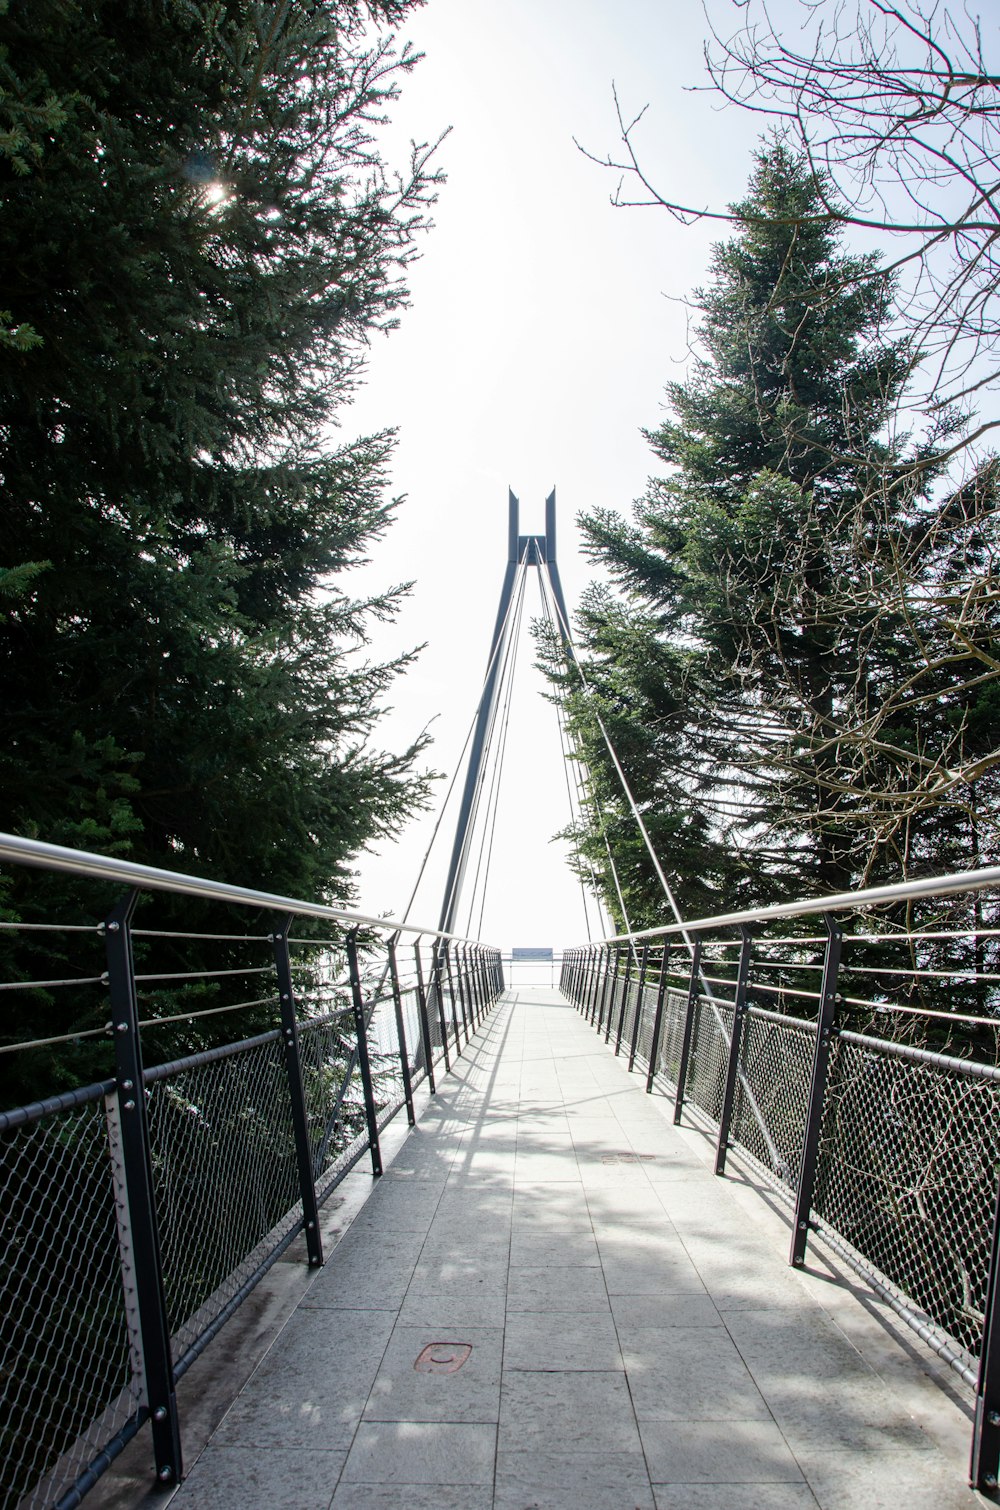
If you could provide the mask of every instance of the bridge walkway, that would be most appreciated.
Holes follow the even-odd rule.
[[[173,1510],[390,1510],[729,1510],[889,1510],[968,1510],[987,1503],[964,1486],[969,1423],[961,1401],[934,1381],[935,1370],[817,1249],[801,1274],[786,1267],[787,1224],[732,1161],[730,1178],[713,1177],[709,1142],[696,1130],[673,1127],[665,1100],[650,1096],[557,991],[534,988],[508,992],[433,1098],[426,1098],[417,1124],[170,1501]]]

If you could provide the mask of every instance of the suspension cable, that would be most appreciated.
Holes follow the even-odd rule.
[[[632,927],[614,859],[608,839],[602,811],[591,781],[591,807],[597,821],[607,856],[616,893],[627,933],[632,934]],[[542,582],[543,601],[548,622],[561,636],[572,652],[574,662],[579,670],[579,660],[563,617],[558,608],[558,604],[550,600],[548,586],[543,577]],[[638,958],[634,941],[630,941],[633,957]]]
[[[517,648],[519,643],[527,577],[525,573],[515,616],[511,628],[510,644],[514,652],[506,658],[502,672],[503,690],[500,726],[499,747],[493,756],[490,785],[487,795],[484,825],[484,842],[480,845],[469,906],[468,923],[471,928],[481,873],[484,877],[481,894],[477,937],[481,935],[483,918],[488,887],[504,762],[517,664]],[[493,731],[491,727],[488,749],[492,749]]]
[[[484,752],[490,752],[497,722],[499,702],[499,688],[504,686],[512,656],[516,656],[517,647],[514,626],[524,595],[527,576],[527,548],[519,561],[517,601],[513,595],[505,619],[505,630],[503,638],[503,655],[501,660],[498,685],[493,697],[483,747]],[[472,798],[462,849],[445,902],[446,909],[450,907],[458,893],[477,821],[484,784],[485,760]]]
[[[403,923],[407,920],[417,894],[446,811],[453,792],[482,707],[496,659],[504,642],[515,600],[526,573],[526,561],[523,557],[519,564],[510,603],[488,663],[481,692],[475,708],[457,761],[408,901],[402,915]]]
[[[618,777],[631,812],[636,822],[660,884],[677,921],[681,926],[681,935],[689,952],[693,957],[694,949],[693,939],[684,927],[684,921],[677,902],[652,843],[642,816],[610,738],[596,703],[596,693],[587,679],[568,624],[557,603],[555,607],[561,636],[570,653],[583,687],[592,705],[591,709]]]

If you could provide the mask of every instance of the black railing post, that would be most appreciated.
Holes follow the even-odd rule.
[[[607,972],[608,946],[600,944],[597,948],[597,956],[595,964],[595,980],[594,993],[590,1020],[591,1026],[597,1027],[599,1008],[603,1013],[603,995],[606,982]]]
[[[842,932],[833,917],[828,914],[823,917],[828,935],[822,972],[812,1073],[801,1157],[789,1262],[798,1267],[804,1263],[814,1193],[831,1049],[835,1028],[837,981],[841,958]]]
[[[664,1010],[668,985],[667,968],[672,948],[672,942],[665,942],[663,946],[652,1037],[646,1083],[646,1093],[652,1093],[658,1058]]]
[[[431,974],[431,990],[436,998],[446,1073],[450,1071],[450,1060],[448,1042],[448,1030],[445,1011],[441,962],[441,941],[436,939],[432,951]]]
[[[720,1119],[715,1168],[716,1175],[724,1175],[739,1072],[743,1025],[747,1009],[748,989],[752,943],[751,931],[744,926],[742,933],[742,941],[734,999],[733,1020],[726,1080]]]
[[[163,1485],[179,1484],[183,1475],[183,1463],[170,1340],[170,1327],[165,1293],[147,1117],[132,944],[131,921],[139,894],[134,890],[115,907],[104,923],[112,1020],[126,1211],[119,1213],[120,1223],[127,1225],[134,1262],[133,1289],[137,1331],[141,1344],[145,1404],[150,1413],[157,1481]]]
[[[996,1491],[1000,1475],[1000,1189],[998,1191],[994,1217],[976,1395],[969,1483],[978,1491]]]
[[[380,1150],[378,1129],[367,1037],[367,1030],[357,951],[357,927],[348,932],[346,944],[350,977],[359,1066],[361,1074],[373,1175],[378,1178],[383,1173]]]
[[[473,1031],[477,1030],[480,1024],[479,1010],[480,1006],[477,985],[474,953],[470,956],[470,946],[462,945],[462,967],[465,978]]]
[[[446,942],[444,949],[444,962],[451,1005],[451,1011],[455,1037],[455,1044],[456,1058],[461,1054],[461,1041],[457,1010],[457,1000],[451,963],[451,949],[450,942]],[[466,1044],[468,1041],[468,1028],[466,1023]],[[464,1003],[462,1009],[464,1021]]]
[[[632,973],[632,969],[635,958],[634,946],[630,943],[627,950],[626,968],[620,1008],[618,1014],[618,1019],[616,1033],[615,1054],[616,1058],[620,1052]]]
[[[419,939],[414,945],[418,1015],[425,1056],[425,1062],[430,1095],[436,1094],[433,1061],[433,1047],[430,1029]]]
[[[288,939],[291,916],[282,920],[271,935],[278,987],[285,1064],[289,1090],[293,1133],[309,1265],[315,1267],[323,1265],[323,1252],[314,1180],[314,1174],[299,1050],[296,1005],[292,978]]]
[[[396,955],[396,937],[391,937],[387,945],[387,953],[396,1024],[405,1102],[407,1113],[408,1125],[414,1126],[415,1122],[410,1071]]]
[[[695,940],[691,958],[691,970],[685,1012],[681,1051],[678,1072],[673,1120],[676,1125],[681,1122],[689,1066],[695,1016],[697,1011],[703,942],[700,937]]]
[[[639,977],[637,986],[635,1015],[631,1037],[628,1067],[629,1074],[633,1071],[636,1057],[639,1033],[644,1002],[644,992],[650,946],[647,941],[643,946],[640,961]]]
[[[455,976],[457,983],[459,1001],[466,1042],[468,1044],[470,1035],[471,1003],[467,1003],[466,983],[464,979],[463,954],[463,947],[459,944],[455,949]]]
[[[606,945],[605,950],[605,965],[604,978],[601,991],[597,1024],[598,1035],[603,1031],[605,1008],[607,1004],[609,1023],[613,1007],[614,991],[611,985],[611,1003],[607,1002],[609,986],[617,969],[618,946]]]

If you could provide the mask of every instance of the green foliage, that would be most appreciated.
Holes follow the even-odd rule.
[[[886,333],[893,285],[872,257],[845,254],[836,229],[820,217],[820,188],[805,164],[778,139],[761,150],[736,238],[715,248],[708,287],[699,293],[701,351],[686,382],[668,385],[669,418],[647,437],[665,472],[651,481],[630,522],[604,509],[583,519],[588,549],[620,591],[592,590],[582,616],[585,671],[594,693],[571,692],[571,717],[578,744],[593,770],[613,853],[634,876],[633,921],[663,921],[666,905],[650,864],[636,872],[639,837],[621,798],[593,715],[600,708],[662,856],[689,913],[713,901],[750,904],[957,867],[997,852],[997,833],[985,817],[999,756],[990,720],[997,687],[997,611],[986,584],[996,565],[996,465],[988,460],[962,489],[936,502],[931,491],[958,419],[946,415],[919,444],[895,432],[896,407],[918,354]],[[599,823],[592,815],[579,841],[614,905]],[[572,685],[550,643],[547,668]]]
[[[368,665],[362,653],[370,621],[393,614],[404,587],[358,601],[343,591],[338,574],[364,559],[392,516],[385,483],[393,439],[390,430],[350,445],[331,445],[330,428],[357,381],[370,333],[391,327],[406,299],[405,274],[438,179],[421,149],[400,177],[382,164],[374,135],[415,55],[376,28],[404,18],[410,3],[342,1],[276,8],[240,0],[209,4],[154,0],[12,0],[0,9],[0,249],[9,313],[0,318],[0,459],[4,496],[0,686],[6,734],[0,753],[0,828],[287,893],[349,901],[352,857],[371,838],[393,832],[425,792],[411,750],[394,756],[370,745],[383,692],[408,660]],[[25,919],[104,906],[92,889],[7,878],[7,907]],[[28,1012],[34,1028],[90,1025],[105,1008],[97,1002]],[[27,956],[7,942],[7,968],[24,979]]]

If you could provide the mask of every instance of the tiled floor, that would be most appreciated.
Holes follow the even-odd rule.
[[[697,1136],[673,1128],[664,1101],[650,1096],[557,992],[514,992],[490,1017],[409,1137],[173,1499],[176,1510],[425,1510],[792,1510],[819,1505],[825,1510],[969,1510],[982,1502],[964,1486],[964,1463],[927,1430],[899,1383],[899,1369],[921,1370],[889,1341],[875,1359],[898,1352],[890,1370],[874,1368],[834,1317],[838,1305],[861,1306],[838,1290],[832,1313],[786,1265],[783,1247],[749,1218],[735,1182],[715,1179]],[[429,1343],[440,1361],[468,1354],[452,1371],[414,1367]]]

